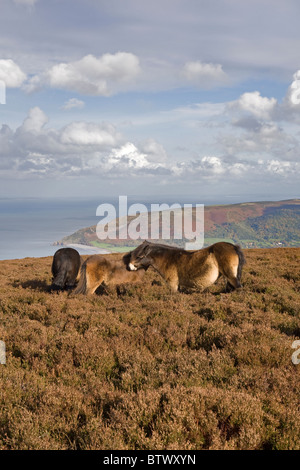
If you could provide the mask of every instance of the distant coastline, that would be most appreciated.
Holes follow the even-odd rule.
[[[29,257],[37,258],[52,256],[59,247],[71,245],[78,245],[78,249],[84,254],[126,252],[134,246],[133,240],[125,240],[123,245],[115,245],[99,240],[91,231],[89,240],[85,240],[85,236],[77,237],[80,230],[82,236],[85,229],[79,228],[96,226],[100,219],[96,215],[97,204],[105,199],[100,197],[96,199],[83,200],[66,198],[49,199],[41,198],[14,198],[0,199],[0,260],[22,259]],[[280,202],[245,202],[234,204],[212,205],[213,201],[208,202],[204,201],[206,213],[210,212],[214,217],[207,219],[205,238],[206,243],[212,243],[218,238],[232,240],[235,232],[239,239],[245,240],[244,247],[252,248],[259,247],[292,246],[300,246],[300,208],[299,199],[291,199]],[[268,205],[269,209],[263,218],[259,217],[257,210],[261,213],[263,205]],[[232,208],[230,217],[232,222],[224,221],[224,215],[228,208]],[[282,207],[274,210],[274,206],[292,204],[294,209]],[[201,203],[201,196],[195,196],[194,202]],[[161,199],[170,204],[175,200]],[[242,220],[237,221],[237,216],[243,215]],[[252,214],[255,218],[244,217]],[[136,201],[130,199],[129,204]],[[76,237],[69,236],[76,233]],[[137,245],[141,241],[136,239]]]
[[[242,248],[261,248],[300,247],[300,199],[290,199],[279,201],[245,202],[234,204],[213,205],[204,207],[204,247],[221,240],[240,244]],[[96,225],[91,226],[80,229],[56,243],[63,246],[80,244],[110,252],[123,251],[128,251],[139,244],[144,239],[150,239],[147,234],[151,234],[151,217],[147,217],[146,228],[140,232],[144,238],[132,239],[128,236],[120,238],[108,238],[101,241],[97,236]],[[167,240],[161,238],[157,241],[182,247],[189,240],[177,239],[171,237]],[[127,227],[139,214],[128,216],[127,221]],[[174,232],[174,221],[170,217],[170,233]],[[116,227],[118,227],[121,219],[116,218]]]

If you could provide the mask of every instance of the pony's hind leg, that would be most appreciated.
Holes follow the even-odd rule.
[[[102,283],[104,279],[104,275],[98,270],[94,270],[90,269],[91,270],[87,270],[86,279],[86,293],[87,295],[94,294],[97,289]]]
[[[229,292],[238,288],[241,288],[242,286],[240,282],[237,278],[238,277],[230,276],[226,276],[227,280],[226,287],[226,292]]]
[[[99,278],[101,279],[93,279],[93,282],[89,283],[87,286],[87,294],[94,294],[95,292],[102,283],[103,282],[103,278]]]
[[[232,264],[234,265],[227,266],[224,270],[223,274],[225,277],[227,281],[226,286],[226,292],[229,292],[235,289],[242,287],[240,281],[238,277],[238,264]]]

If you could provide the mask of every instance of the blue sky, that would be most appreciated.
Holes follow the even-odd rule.
[[[199,203],[210,197],[221,201],[236,200],[286,199],[299,196],[300,114],[300,60],[299,1],[253,0],[165,0],[146,2],[136,0],[1,0],[0,33],[0,81],[6,92],[5,104],[0,104],[0,197],[64,196],[97,197],[123,194],[139,196],[189,196]]]

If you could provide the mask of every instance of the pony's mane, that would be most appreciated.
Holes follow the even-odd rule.
[[[145,241],[142,243],[146,246],[148,246],[159,249],[163,249],[175,251],[179,252],[183,252],[186,251],[182,248],[168,245],[160,243],[155,243],[147,241]]]

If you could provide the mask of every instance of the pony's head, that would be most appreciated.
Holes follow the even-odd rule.
[[[134,271],[140,269],[147,269],[151,264],[151,259],[150,255],[152,244],[146,241],[145,241],[134,250],[124,256],[123,259],[129,270]]]

